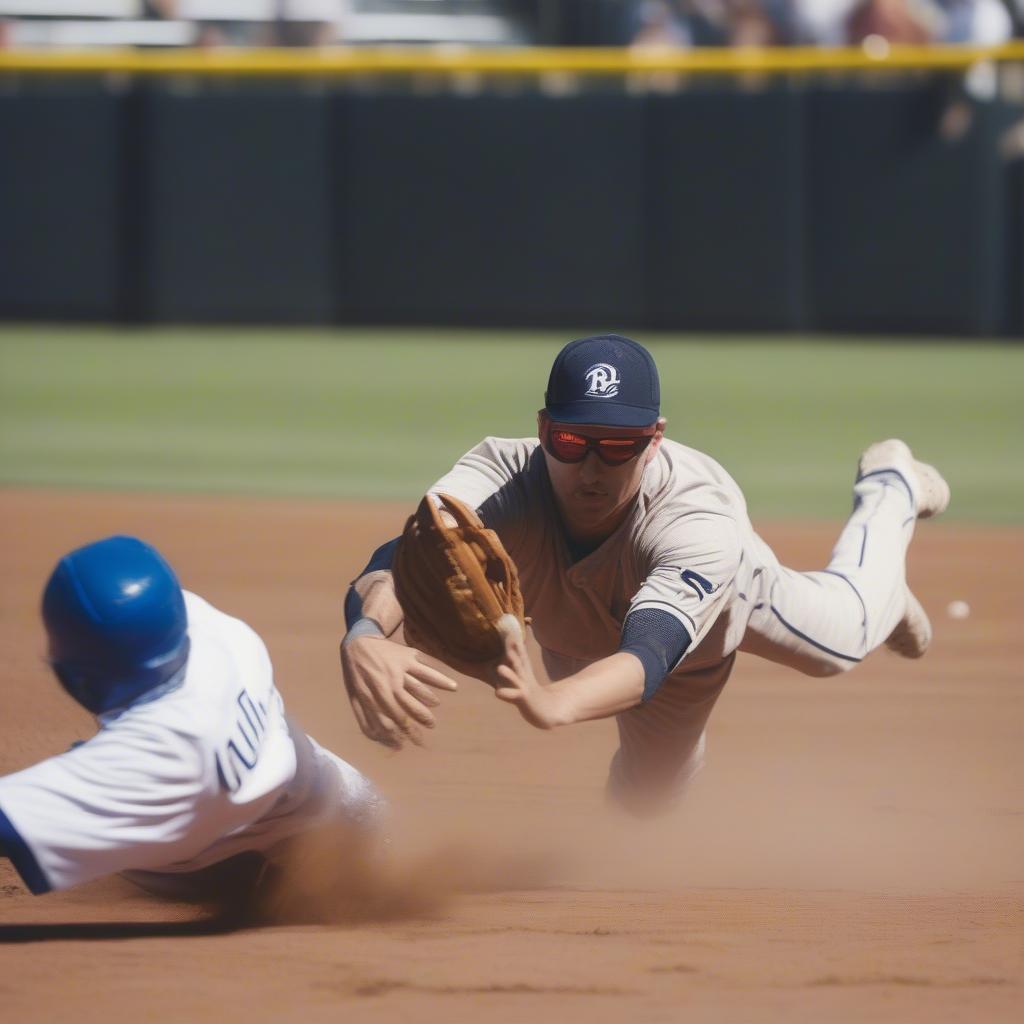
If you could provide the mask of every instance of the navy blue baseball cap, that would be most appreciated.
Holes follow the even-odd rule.
[[[624,336],[609,334],[578,339],[567,344],[557,356],[552,367],[545,397],[546,412],[555,422],[630,427],[648,427],[658,420],[660,412],[660,388],[658,372],[652,357],[640,344]]]

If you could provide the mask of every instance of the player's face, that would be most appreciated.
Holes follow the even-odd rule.
[[[565,436],[553,438],[551,433],[560,429],[558,424],[545,424],[542,416],[540,426],[547,469],[556,501],[566,527],[575,539],[583,541],[601,540],[610,535],[623,521],[639,491],[645,468],[654,457],[662,439],[666,421],[659,418],[653,433],[594,425],[561,425]],[[623,454],[630,451],[629,439],[636,439],[643,449],[620,462]],[[577,458],[582,450],[586,453],[580,461],[563,461],[564,457]]]

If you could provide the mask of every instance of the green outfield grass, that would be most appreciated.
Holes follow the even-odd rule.
[[[533,432],[551,359],[573,332],[364,329],[122,329],[13,326],[0,328],[0,481],[19,484],[412,499],[483,435],[523,436]],[[1020,522],[1024,517],[1024,348],[1009,343],[678,336],[638,331],[659,362],[669,435],[718,457],[744,487],[754,517],[840,517],[846,515],[856,455],[870,441],[898,435],[944,470],[954,489],[950,517],[981,522]]]

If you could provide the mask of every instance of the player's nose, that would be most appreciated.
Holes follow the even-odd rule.
[[[580,480],[585,483],[590,482],[595,482],[602,476],[603,464],[595,452],[592,450],[587,452],[586,456],[580,465]]]

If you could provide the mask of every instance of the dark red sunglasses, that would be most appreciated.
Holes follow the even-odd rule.
[[[643,452],[650,443],[656,431],[656,425],[643,429],[645,433],[603,437],[593,437],[580,433],[574,425],[558,424],[545,419],[541,426],[541,441],[546,451],[557,460],[564,463],[578,463],[583,461],[589,451],[593,450],[605,465],[615,466],[624,464]]]

